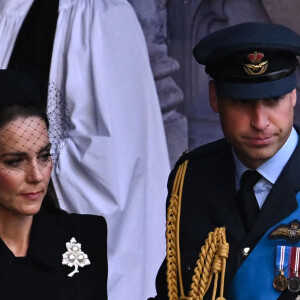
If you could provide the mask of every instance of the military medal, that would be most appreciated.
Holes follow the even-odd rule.
[[[276,253],[276,274],[277,274],[273,281],[273,286],[276,290],[281,292],[285,290],[286,289],[288,284],[288,280],[286,274],[285,274],[289,261],[289,257],[290,247],[284,246],[277,246]]]
[[[281,273],[274,278],[273,282],[273,286],[276,290],[281,292],[285,290],[287,287],[288,283],[288,279],[284,276],[284,272],[282,270]]]
[[[290,272],[290,277],[288,281],[288,290],[293,293],[297,293],[300,292],[300,287],[299,268],[299,263],[300,251],[300,247],[292,247],[291,249],[291,253]]]

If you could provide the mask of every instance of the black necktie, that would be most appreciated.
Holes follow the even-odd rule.
[[[242,174],[240,188],[237,194],[237,202],[244,225],[248,233],[255,220],[259,211],[259,207],[254,192],[253,188],[261,176],[257,171],[247,170]]]

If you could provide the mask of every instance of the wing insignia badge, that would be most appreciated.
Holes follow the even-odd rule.
[[[300,221],[298,220],[294,220],[292,221],[286,225],[287,224],[281,224],[275,228],[268,234],[268,238],[271,239],[284,239],[288,242],[295,244],[299,242],[300,240]]]

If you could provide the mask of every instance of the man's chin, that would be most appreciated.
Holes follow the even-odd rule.
[[[257,168],[265,162],[276,154],[277,150],[276,149],[275,151],[273,147],[260,146],[258,147],[245,148],[241,150],[243,151],[235,151],[240,161],[245,165],[250,168],[255,169]],[[241,155],[239,154],[242,153]]]

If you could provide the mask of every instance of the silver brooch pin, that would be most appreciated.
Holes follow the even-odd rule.
[[[86,254],[82,251],[81,250],[81,244],[77,242],[75,238],[74,237],[70,240],[71,241],[66,243],[66,247],[68,251],[63,254],[62,257],[63,257],[62,262],[63,265],[67,265],[70,267],[75,267],[74,271],[67,275],[71,278],[74,274],[79,272],[78,267],[83,267],[90,264],[90,260],[88,258],[87,254]]]

